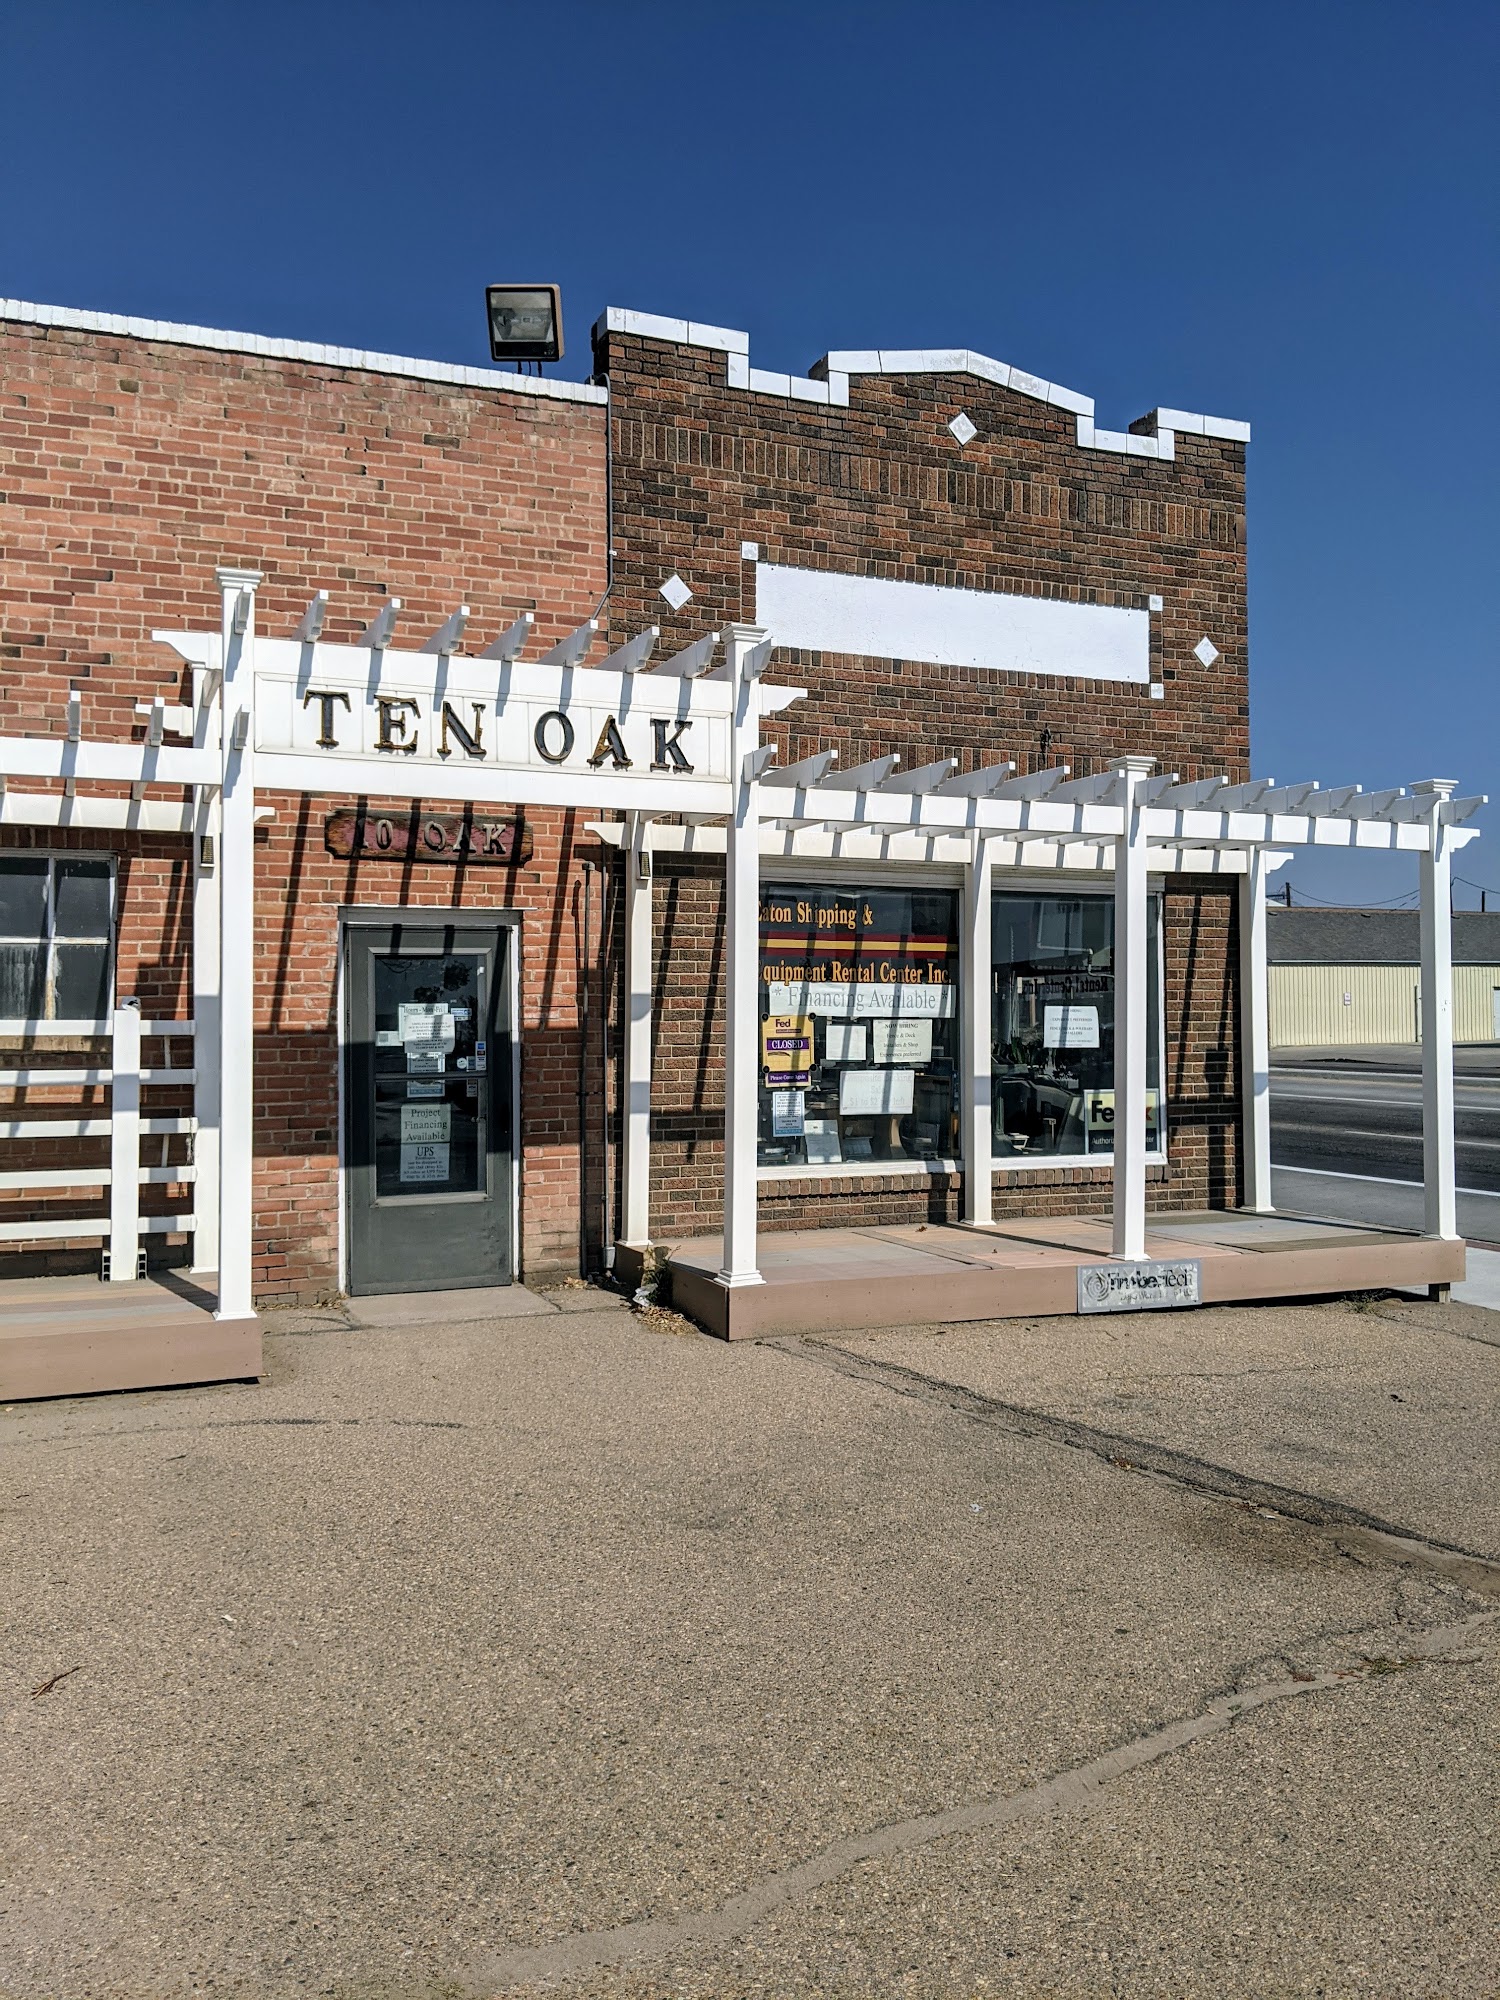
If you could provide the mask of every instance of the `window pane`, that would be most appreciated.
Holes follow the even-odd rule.
[[[91,944],[66,944],[55,946],[57,967],[54,1015],[60,1019],[101,1020],[109,1013],[109,946],[104,943]]]
[[[46,951],[45,945],[0,944],[0,1019],[40,1018],[43,1012],[45,984],[43,971]]]
[[[1097,895],[1050,897],[1002,893],[993,904],[992,1074],[993,1146],[995,1158],[1027,1158],[1109,1153],[1113,1152],[1115,1007],[1113,898]],[[1159,1013],[1156,944],[1159,901],[1148,903],[1147,1012],[1148,1148],[1160,1146]]]
[[[478,954],[379,956],[374,959],[375,1050],[372,1076],[377,1197],[424,1197],[481,1192],[485,1186],[487,1147],[483,1096],[471,1093],[470,1075],[481,1066],[485,1015],[483,959]]]
[[[762,1165],[858,1165],[872,1161],[926,1161],[956,1157],[959,1149],[957,1067],[959,1047],[957,897],[949,891],[774,884],[762,887],[758,1158]]]
[[[47,860],[43,857],[0,855],[0,937],[41,939],[45,936]]]
[[[110,933],[110,867],[108,862],[67,860],[56,863],[54,936],[74,938],[107,938]]]

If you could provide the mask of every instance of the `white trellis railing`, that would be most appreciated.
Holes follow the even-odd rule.
[[[189,1111],[155,1111],[143,1105],[143,1092],[196,1087],[197,1067],[173,1064],[174,1043],[195,1036],[193,1021],[145,1021],[136,1007],[126,1005],[104,1020],[0,1020],[0,1040],[20,1045],[0,1055],[0,1090],[7,1094],[102,1089],[109,1091],[108,1108],[86,1105],[58,1110],[51,1095],[38,1105],[14,1101],[0,1109],[0,1139],[29,1148],[108,1138],[109,1161],[0,1168],[0,1193],[16,1189],[32,1197],[97,1187],[107,1192],[108,1210],[90,1215],[26,1214],[11,1220],[21,1203],[0,1199],[0,1244],[102,1240],[103,1277],[124,1282],[142,1275],[144,1236],[197,1232],[197,1213],[205,1198],[196,1160],[168,1160],[173,1139],[186,1134],[190,1154],[194,1151],[199,1120]],[[60,1041],[110,1043],[108,1064],[87,1060],[75,1066],[34,1060],[43,1045]],[[194,1186],[194,1208],[188,1212],[142,1213],[141,1188],[150,1185]],[[143,1067],[142,1044],[160,1041],[162,1053],[157,1065]],[[161,1139],[159,1162],[142,1161],[143,1141]]]

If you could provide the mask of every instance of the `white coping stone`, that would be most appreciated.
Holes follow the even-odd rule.
[[[653,338],[684,344],[690,344],[690,325],[689,321],[610,307],[596,324],[605,326],[607,330],[645,338]]]
[[[999,386],[1010,387],[1012,371],[1007,364],[1000,363],[980,354],[970,351],[968,355],[968,371]],[[1093,406],[1091,399],[1084,399],[1091,413]]]
[[[501,371],[205,327],[42,305],[11,299],[0,299],[0,321],[44,326],[284,360],[546,398],[596,404],[607,404],[607,390],[592,385],[516,375]]]
[[[789,395],[794,399],[826,405],[830,400],[830,391],[826,382],[789,376]]]
[[[748,355],[749,349],[749,337],[747,332],[726,329],[690,321],[688,339],[691,344]]]
[[[1059,385],[1054,384],[1049,387],[1047,400],[1052,404],[1078,414],[1092,416],[1094,409],[1094,400]]]
[[[845,373],[881,373],[881,357],[878,351],[870,350],[831,351],[818,362],[814,364],[815,370],[839,371]]]
[[[1251,432],[1248,423],[1165,408],[1149,413],[1158,435],[1110,431],[1094,425],[1095,399],[970,350],[831,350],[811,366],[807,381],[827,383],[827,394],[809,393],[802,378],[748,367],[749,335],[740,332],[610,308],[600,318],[595,327],[726,351],[728,387],[845,407],[848,402],[848,377],[859,374],[967,373],[1072,412],[1078,418],[1077,443],[1082,447],[1168,461],[1175,460],[1175,431],[1249,443]]]
[[[1221,439],[1249,443],[1252,429],[1248,423],[1166,408],[1161,408],[1151,413],[1159,426]]]

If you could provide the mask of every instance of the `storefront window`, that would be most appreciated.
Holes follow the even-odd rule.
[[[859,1166],[874,1162],[956,1159],[959,1145],[957,897],[945,890],[765,885],[761,897],[761,1026],[758,1160],[765,1166]]]
[[[1042,896],[1007,893],[996,895],[993,906],[992,1069],[993,1151],[995,1159],[1047,1158],[1114,1152],[1114,904],[1110,895]],[[1148,903],[1147,1147],[1153,1152],[1161,1146],[1158,933],[1159,898]]]
[[[100,1020],[110,1011],[113,874],[110,860],[23,854],[0,855],[0,1018]]]

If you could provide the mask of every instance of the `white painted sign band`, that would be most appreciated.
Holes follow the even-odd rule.
[[[757,622],[774,631],[780,644],[854,657],[891,658],[1020,673],[1139,683],[1149,681],[1149,611],[1072,603],[1009,594],[850,575],[771,564],[756,565]]]

